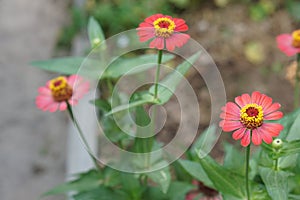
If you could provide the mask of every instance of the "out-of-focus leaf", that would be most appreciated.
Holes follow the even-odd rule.
[[[195,189],[195,186],[182,182],[175,181],[171,183],[168,191],[165,195],[159,188],[155,187],[149,187],[145,192],[142,199],[145,200],[181,200],[185,199],[185,196],[190,190]]]
[[[107,116],[123,111],[128,110],[129,112],[129,109],[139,106],[149,103],[157,103],[151,94],[143,94],[145,95],[141,95],[140,98],[130,102],[128,104],[124,104],[119,106],[114,107],[110,112],[106,113],[106,117]]]
[[[170,171],[169,167],[166,167],[160,170],[148,173],[147,174],[151,180],[155,181],[154,182],[159,184],[163,193],[167,193],[168,190],[170,185],[171,179]]]
[[[296,20],[300,20],[300,2],[298,1],[293,0],[289,0],[287,1],[286,2],[287,8],[289,12]]]
[[[167,102],[172,96],[180,82],[184,77],[184,76],[191,67],[195,61],[200,57],[201,52],[197,52],[182,63],[176,67],[176,68],[173,72],[166,76],[163,80],[159,82],[157,93],[158,91],[158,94],[159,104],[163,104]],[[155,87],[154,85],[149,89],[149,93],[154,94]]]
[[[240,151],[236,149],[233,145],[226,143],[225,142],[224,148],[225,146],[225,150],[224,167],[230,170],[240,174],[243,175],[244,173],[245,160],[245,156],[242,155]]]
[[[103,76],[103,77],[110,78],[118,78],[124,75],[124,74],[128,75],[142,72],[156,66],[157,55],[153,54],[145,54],[147,55],[143,55],[132,58],[119,58],[114,61],[106,70]],[[168,54],[164,54],[163,58],[162,59],[162,63],[168,62],[174,58],[174,55]]]
[[[77,179],[73,181],[68,182],[58,186],[45,193],[44,195],[49,195],[60,194],[69,192],[73,191],[80,192],[90,190],[99,187],[104,182],[103,179],[103,174],[98,171],[94,170],[91,170],[85,173],[79,174]]]
[[[299,108],[294,111],[286,115],[281,119],[276,122],[281,123],[284,127],[283,131],[280,134],[279,138],[287,140],[287,141],[291,141],[300,139],[299,131],[300,129],[300,110]],[[298,155],[294,154],[295,155],[286,156],[279,159],[279,164],[280,168],[286,168],[295,167],[297,158]]]
[[[288,198],[288,178],[290,174],[286,172],[282,171],[274,171],[274,170],[270,168],[260,167],[259,171],[261,176],[269,194],[272,198],[274,200],[287,200]]]
[[[136,174],[132,174],[123,172],[121,174],[122,185],[125,192],[126,191],[127,195],[128,193],[130,197],[130,199],[141,199],[141,196],[144,191],[145,187],[141,185]]]
[[[279,123],[283,125],[284,127],[283,131],[281,131],[279,138],[289,140],[299,139],[300,136],[299,135],[297,130],[300,130],[299,119],[300,121],[300,109],[296,109],[296,110],[290,113],[285,115],[282,119],[276,121],[276,123]]]
[[[105,41],[105,37],[102,29],[100,25],[95,19],[94,17],[90,17],[89,19],[88,26],[88,34],[92,49],[98,46],[101,43]]]
[[[114,200],[112,199],[121,200],[128,200],[128,196],[123,192],[119,190],[113,190],[108,188],[102,187],[98,187],[98,188],[88,191],[79,193],[73,196],[74,200]]]
[[[81,75],[91,77],[96,77],[95,74],[97,74],[97,69],[102,70],[99,68],[101,65],[98,61],[90,59],[86,59],[82,57],[67,57],[63,58],[58,58],[42,61],[35,61],[30,64],[41,69],[53,72],[56,72],[68,75],[80,73]],[[85,63],[85,67],[83,68],[79,71],[80,68],[83,62]],[[92,66],[94,67],[89,67]]]
[[[133,58],[119,58],[115,61],[109,66],[105,69],[103,65],[100,60],[93,59],[89,58],[79,57],[71,57],[59,58],[51,59],[43,61],[35,61],[30,64],[34,66],[42,69],[47,71],[56,72],[68,75],[75,74],[79,73],[81,75],[96,79],[98,79],[101,73],[101,79],[110,78],[118,78],[126,73],[128,75],[138,73],[146,70],[152,67],[156,66],[155,62],[157,55],[147,54],[149,55],[144,55]],[[169,54],[165,54],[162,62],[166,62],[174,58],[174,56]],[[139,67],[138,69],[133,69],[137,66],[141,66],[144,65],[143,67]]]
[[[279,149],[281,150],[272,157],[277,158],[291,155],[300,153],[300,140],[292,140],[294,141],[287,142],[287,141],[283,143],[283,145],[282,149]]]
[[[205,157],[199,160],[199,162],[209,178],[212,182],[216,189],[223,194],[225,194],[244,199],[246,198],[245,188],[244,185],[245,181],[243,177],[226,169],[218,164],[213,159],[208,156]]]
[[[182,182],[178,182],[174,181],[176,182],[172,182],[169,188],[167,195],[169,198],[167,199],[174,200],[180,200],[185,199],[185,197],[186,193],[193,189],[196,186]]]
[[[193,177],[198,180],[202,182],[207,186],[213,188],[215,188],[212,182],[209,178],[208,176],[200,164],[197,162],[186,160],[179,160],[179,162],[181,165],[186,171],[188,173]]]
[[[200,151],[204,154],[208,154],[211,150],[217,141],[218,137],[215,137],[215,135],[217,128],[216,124],[213,124],[210,126],[204,131],[201,134],[193,144],[190,150],[191,155],[195,158],[199,157],[198,156],[198,152]]]

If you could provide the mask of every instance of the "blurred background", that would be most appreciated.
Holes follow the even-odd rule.
[[[281,102],[283,112],[290,112],[293,108],[293,81],[295,74],[295,67],[292,61],[296,58],[288,58],[277,49],[275,39],[278,34],[289,33],[299,28],[300,16],[300,2],[296,0],[212,0],[155,0],[149,1],[129,0],[0,0],[0,60],[1,66],[0,81],[1,85],[0,90],[1,97],[0,112],[0,200],[29,199],[38,199],[42,193],[65,180],[65,167],[67,136],[67,116],[63,113],[50,114],[40,111],[35,108],[34,100],[39,86],[44,85],[46,81],[55,75],[29,66],[31,61],[48,59],[54,57],[74,55],[74,44],[78,38],[87,39],[86,32],[87,18],[92,15],[100,22],[107,38],[124,30],[136,28],[141,21],[148,16],[157,13],[167,14],[185,19],[190,28],[188,33],[202,45],[210,54],[220,70],[225,84],[228,100],[232,100],[236,96],[242,93],[258,90],[273,97],[274,101]],[[188,78],[196,92],[201,103],[201,130],[209,123],[209,112],[210,98],[207,94],[203,80],[197,74],[189,73]],[[221,151],[217,147],[214,151],[216,156],[221,155]],[[63,199],[63,197],[47,197],[43,199]],[[172,123],[168,123],[165,132],[172,128]]]

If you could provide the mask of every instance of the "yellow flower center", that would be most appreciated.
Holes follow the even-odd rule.
[[[258,106],[257,104],[253,103],[252,104],[248,104],[243,107],[240,111],[240,120],[243,125],[248,129],[254,129],[261,126],[263,122],[264,115],[263,113],[262,106]]]
[[[295,31],[292,33],[293,42],[292,40],[292,46],[296,48],[300,48],[300,29]]]
[[[155,30],[155,34],[157,37],[161,37],[166,38],[170,37],[174,31],[174,30],[176,26],[174,21],[168,18],[164,17],[163,18],[159,18],[153,22],[153,23]]]
[[[73,93],[71,86],[69,86],[65,77],[61,76],[56,78],[50,81],[49,85],[50,91],[51,89],[53,99],[58,102],[66,101],[70,99]]]

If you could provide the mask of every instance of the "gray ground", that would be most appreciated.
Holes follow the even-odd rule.
[[[40,111],[35,107],[34,100],[37,93],[37,88],[42,85],[53,76],[43,71],[32,67],[28,64],[34,60],[47,59],[51,57],[59,29],[65,22],[67,14],[67,1],[59,0],[0,0],[0,64],[1,68],[0,77],[0,95],[1,99],[0,108],[0,200],[15,200],[19,199],[30,200],[38,199],[39,195],[54,186],[64,181],[66,130],[66,116],[62,113],[58,113],[52,114]],[[48,197],[47,199],[61,199],[58,197]]]

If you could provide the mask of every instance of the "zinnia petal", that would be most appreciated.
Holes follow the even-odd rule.
[[[282,118],[283,117],[283,113],[281,111],[278,111],[271,113],[265,116],[264,117],[265,120],[277,120]]]
[[[251,103],[251,98],[249,94],[244,94],[235,98],[235,101],[240,107],[241,108],[250,103]]]
[[[220,123],[221,128],[222,126],[223,131],[228,132],[235,130],[239,128],[242,128],[243,127],[241,123],[238,121],[232,121],[222,120]]]
[[[263,110],[264,110],[264,114],[267,115],[278,110],[281,106],[279,103],[273,103],[272,105],[268,107],[264,107]]]
[[[261,97],[262,96],[260,92],[256,91],[254,91],[251,96],[252,102],[252,103],[256,103],[257,105],[260,101]]]
[[[159,18],[164,17],[164,15],[159,13],[160,14],[157,14],[150,16],[145,19],[145,23],[146,22],[150,24],[153,24],[154,21]]]
[[[61,111],[63,111],[67,109],[67,103],[66,102],[62,102],[61,104],[60,102],[59,109]]]
[[[262,94],[259,103],[258,101],[258,105],[260,105],[264,108],[262,109],[267,108],[272,105],[272,98],[271,98],[266,95]]]
[[[261,137],[265,143],[269,144],[272,143],[273,139],[272,140],[272,136],[269,132],[265,131],[262,131],[264,130],[260,128],[259,131],[260,129],[260,133]]]
[[[240,109],[235,103],[229,102],[225,105],[226,106],[222,108],[223,111],[230,114],[239,116],[240,114]]]
[[[241,128],[237,130],[232,134],[233,139],[237,140],[241,139],[244,135],[246,130],[246,128]]]
[[[292,56],[298,53],[300,53],[300,48],[296,48],[292,46],[292,43],[293,39],[291,34],[282,34],[276,37],[276,39],[278,48],[284,53],[288,56]]]
[[[264,123],[260,128],[262,132],[267,132],[273,137],[278,137],[280,133],[283,129],[284,128],[283,125],[275,123]]]
[[[186,25],[185,20],[177,18],[175,18],[173,19],[176,25],[175,31],[177,32],[181,32],[186,31],[188,30],[188,26]]]
[[[162,38],[155,38],[150,44],[150,48],[156,48],[160,50],[164,48],[164,39]]]
[[[247,130],[241,140],[241,145],[245,147],[249,145],[250,143],[250,132],[251,131]]]
[[[260,133],[258,129],[253,129],[252,134],[252,141],[254,145],[260,145],[262,143],[262,139]]]

